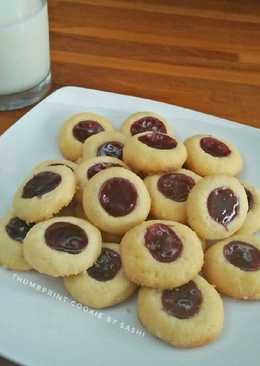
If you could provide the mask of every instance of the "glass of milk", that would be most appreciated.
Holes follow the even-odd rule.
[[[48,19],[47,0],[0,0],[0,111],[17,109],[35,103],[45,96],[48,91],[51,84]]]

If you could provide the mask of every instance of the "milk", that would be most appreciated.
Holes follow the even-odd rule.
[[[4,95],[16,93],[30,89],[40,83],[48,75],[50,67],[48,22],[47,5],[45,1],[42,8],[42,1],[38,0],[0,0],[0,95]]]

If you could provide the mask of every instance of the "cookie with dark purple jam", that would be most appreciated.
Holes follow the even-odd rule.
[[[187,222],[187,207],[186,203],[190,192],[201,177],[191,171],[184,169],[180,169],[180,170],[172,172],[163,173],[146,177],[144,181],[151,197],[151,214],[153,218],[159,219],[170,220],[185,223]]]
[[[100,254],[101,248],[101,234],[96,228],[85,220],[73,217],[57,217],[37,224],[30,230],[25,239],[24,244],[24,256],[30,265],[39,272],[47,274],[54,277],[75,275],[87,269],[93,265]]]
[[[188,227],[179,223],[169,221],[151,220],[143,223],[135,227],[126,233],[123,238],[120,245],[123,265],[126,275],[131,281],[143,286],[155,288],[167,288],[180,286],[191,280],[195,276],[199,273],[203,263],[203,253],[201,243],[196,234]]]
[[[73,298],[82,304],[95,308],[105,308],[122,302],[132,295],[136,288],[136,286],[127,279],[123,272],[119,246],[118,244],[111,243],[107,244],[103,244],[101,252],[95,263],[86,271],[76,276],[64,278],[64,285]]]
[[[246,218],[248,210],[248,199],[244,188],[238,180],[234,177],[220,175],[222,176],[211,176],[202,178],[191,191],[187,201],[187,212],[189,225],[193,228],[200,237],[211,240],[222,239],[230,236],[241,228]]]
[[[108,233],[121,235],[133,227],[146,219],[150,210],[150,196],[142,180],[135,174],[129,170],[122,167],[111,167],[101,171],[90,179],[86,185],[83,194],[83,207],[89,220],[103,231]]]
[[[172,171],[180,169],[183,165],[187,157],[187,152],[183,143],[172,135],[155,131],[146,131],[130,137],[126,140],[123,152],[123,159],[127,165],[136,171],[143,172],[145,175],[154,174],[166,171]]]
[[[86,160],[95,157],[103,156],[107,156],[122,160],[123,155],[123,151],[125,140],[125,136],[119,132],[116,131],[103,132],[90,138],[84,143],[83,150],[83,160]]]
[[[32,223],[42,221],[51,218],[63,208],[70,204],[76,191],[76,179],[73,171],[64,165],[55,165],[53,166],[44,167],[34,170],[32,173],[18,189],[14,196],[13,203],[14,210],[17,216],[27,222]]]
[[[72,116],[66,120],[60,130],[59,137],[59,147],[62,154],[66,159],[73,161],[77,161],[82,155],[82,150],[84,142],[88,140],[91,137],[105,131],[112,131],[113,129],[112,125],[110,121],[104,117],[94,113],[90,112],[82,112],[84,113],[79,113]]]
[[[222,293],[226,295],[237,299],[252,300],[260,299],[260,239],[249,235],[237,234],[234,236],[215,244],[207,250],[205,257],[204,272],[208,280]]]
[[[150,131],[165,133],[172,134],[172,131],[166,119],[159,115],[155,113],[151,112],[136,112],[138,113],[131,114],[123,123],[121,130],[126,136],[133,136],[140,133]]]
[[[20,271],[26,271],[31,269],[31,267],[24,258],[23,251],[23,243],[26,236],[30,230],[33,226],[33,224],[29,224],[15,215],[14,213],[10,212],[3,216],[0,220],[0,265],[1,265],[9,269]]]
[[[200,276],[197,276],[181,286],[162,290],[158,290],[146,287],[140,289],[138,297],[138,315],[140,320],[144,326],[151,334],[176,347],[187,348],[202,346],[217,338],[222,331],[224,319],[224,312],[222,299],[215,289],[204,279]]]
[[[243,164],[240,152],[233,144],[222,139],[211,135],[196,135],[186,139],[185,143],[188,153],[188,158],[185,166],[201,176],[218,175],[222,174],[227,175],[235,176],[242,170]]]

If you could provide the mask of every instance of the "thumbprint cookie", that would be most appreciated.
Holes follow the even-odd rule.
[[[103,231],[114,234],[123,234],[134,226],[144,221],[148,216],[150,209],[150,196],[142,180],[135,174],[127,169],[119,167],[114,167],[100,172],[89,180],[86,185],[83,192],[83,207],[87,217],[91,222]]]
[[[97,134],[104,131],[112,131],[113,129],[111,122],[105,118],[101,116],[94,113],[88,112],[76,114],[66,120],[64,124],[60,130],[59,139],[59,147],[62,154],[66,159],[74,161],[78,160],[82,156],[82,152],[83,144],[89,137]]]
[[[146,177],[144,181],[151,197],[151,217],[158,219],[170,220],[183,223],[187,223],[187,212],[186,201],[191,190],[199,180],[201,177],[191,171],[185,169],[181,169],[174,172],[164,173]]]
[[[108,156],[116,158],[122,160],[122,153],[126,137],[119,132],[115,131],[103,132],[97,135],[91,137],[84,143],[83,150],[83,161],[94,157],[101,156]]]
[[[189,194],[187,201],[187,207],[188,223],[197,233],[201,237],[209,240],[222,239],[230,236],[241,228],[246,218],[248,207],[248,203],[246,193],[244,188],[236,178],[228,176],[218,175],[220,176],[211,176],[202,178],[194,187]]]
[[[33,224],[28,224],[10,212],[5,215],[0,221],[0,264],[5,267],[9,269],[20,271],[26,271],[31,269],[31,267],[26,261],[23,254],[23,243],[26,236],[30,229],[32,228]]]
[[[132,136],[144,132],[151,131],[164,133],[168,134],[172,134],[172,131],[167,121],[161,116],[155,113],[151,112],[136,112],[138,113],[131,114],[123,123],[121,130],[126,136]]]
[[[77,274],[87,269],[93,265],[100,254],[101,248],[101,235],[98,229],[86,221],[73,217],[57,217],[34,225],[27,235],[24,241],[24,255],[27,262],[38,272],[47,274],[54,277],[63,276],[61,277]]]
[[[202,176],[217,175],[221,174],[235,176],[242,170],[243,162],[240,153],[236,147],[232,144],[223,140],[210,135],[196,135],[189,138],[184,142],[188,153],[188,157],[185,164],[187,168]]]
[[[161,290],[144,287],[139,290],[138,301],[138,315],[141,322],[144,326],[151,334],[176,347],[187,348],[202,346],[217,338],[220,334],[223,327],[224,319],[224,311],[222,299],[213,286],[200,276],[196,276],[195,278],[180,287]]]
[[[151,220],[141,224],[128,231],[123,237],[120,245],[123,265],[127,277],[134,283],[144,286],[156,288],[162,288],[177,287],[182,285],[189,281],[197,275],[201,269],[203,264],[203,252],[201,243],[196,234],[188,227],[180,223],[168,221]]]
[[[203,271],[208,281],[214,285],[222,293],[226,295],[238,299],[260,300],[260,240],[249,235],[234,235],[234,236],[212,245],[206,252],[205,257],[205,262]]]
[[[183,143],[170,135],[151,131],[138,134],[131,137],[127,138],[123,152],[123,159],[125,163],[133,169],[141,172],[147,175],[164,171],[177,170],[181,168],[187,157],[186,149]]]
[[[101,253],[92,267],[89,268],[85,271],[75,276],[69,276],[64,279],[64,283],[65,287],[74,299],[83,304],[95,308],[104,308],[123,302],[133,294],[136,288],[136,286],[127,279],[123,271],[119,248],[118,244],[109,243],[111,244],[103,244]]]
[[[28,223],[41,221],[49,218],[53,216],[72,201],[72,199],[75,193],[76,185],[76,179],[74,174],[71,169],[65,166],[53,166],[49,167],[43,168],[32,173],[30,177],[26,179],[24,183],[20,187],[15,194],[13,202],[13,207],[16,215]]]

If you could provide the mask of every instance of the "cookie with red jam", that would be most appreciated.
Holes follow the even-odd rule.
[[[126,137],[122,133],[115,131],[107,131],[91,137],[84,143],[83,150],[83,161],[94,157],[103,156],[107,156],[115,158],[122,160],[123,149]]]
[[[213,245],[206,251],[203,271],[208,281],[214,285],[219,292],[236,299],[253,300],[260,300],[260,239],[249,235],[239,235],[235,235]]]
[[[189,195],[187,201],[187,210],[188,222],[192,229],[196,231],[199,236],[205,239],[213,240],[226,238],[232,235],[241,228],[246,218],[248,209],[248,202],[245,190],[239,181],[234,177],[219,175],[214,176],[204,177],[194,186]]]
[[[170,220],[185,223],[187,222],[187,209],[186,204],[189,193],[201,177],[191,171],[185,169],[181,169],[176,171],[149,176],[144,179],[144,182],[151,196],[151,216],[156,219]]]
[[[188,227],[179,223],[170,221],[150,220],[136,226],[125,234],[120,244],[123,267],[128,278],[133,282],[139,285],[155,288],[171,288],[180,286],[186,283],[196,276],[201,270],[203,263],[203,252],[201,243],[197,235]]]
[[[124,149],[123,150],[123,161],[134,170],[148,175],[171,170],[177,170],[182,167],[187,157],[187,152],[183,143],[172,136],[168,134],[152,131],[148,131],[130,137],[126,140]]]
[[[161,290],[144,287],[139,290],[138,301],[138,315],[141,322],[150,333],[173,346],[183,348],[191,348],[205,345],[218,337],[222,331],[224,320],[224,312],[222,299],[213,286],[200,276],[196,276],[195,278],[180,287]]]
[[[188,157],[185,166],[189,169],[202,176],[217,175],[221,174],[233,176],[237,175],[242,170],[243,162],[239,150],[232,144],[224,140],[211,135],[196,135],[189,138],[184,142],[188,153]]]
[[[123,123],[121,130],[125,135],[129,137],[144,132],[151,131],[164,133],[168,134],[172,134],[172,130],[167,120],[158,114],[151,112],[138,112],[130,115]]]
[[[136,286],[128,280],[123,271],[120,253],[118,244],[109,243],[111,244],[103,244],[101,252],[94,265],[83,272],[75,276],[69,276],[64,279],[64,283],[65,287],[74,299],[76,299],[79,303],[98,309],[109,307],[122,302],[129,298],[133,294],[136,289]]]
[[[50,218],[60,211],[62,208],[67,206],[72,200],[76,190],[76,179],[74,174],[70,168],[66,166],[51,166],[49,167],[43,168],[33,172],[18,189],[13,200],[13,208],[16,215],[28,223],[37,222]]]
[[[3,216],[0,220],[0,264],[6,268],[18,271],[26,271],[32,268],[26,261],[23,254],[23,243],[26,236],[30,229],[32,228],[33,224],[28,224],[16,216],[11,212],[10,212]]]
[[[142,180],[134,173],[127,169],[120,167],[112,167],[112,168],[101,171],[89,180],[85,186],[83,193],[83,207],[88,220],[103,231],[114,234],[123,234],[131,228],[145,220],[149,214],[150,208],[150,196]]]
[[[57,217],[34,225],[27,235],[24,241],[24,256],[27,262],[36,270],[41,273],[47,274],[54,277],[74,275],[84,271],[93,265],[101,252],[101,235],[99,230],[85,220],[73,217]]]

